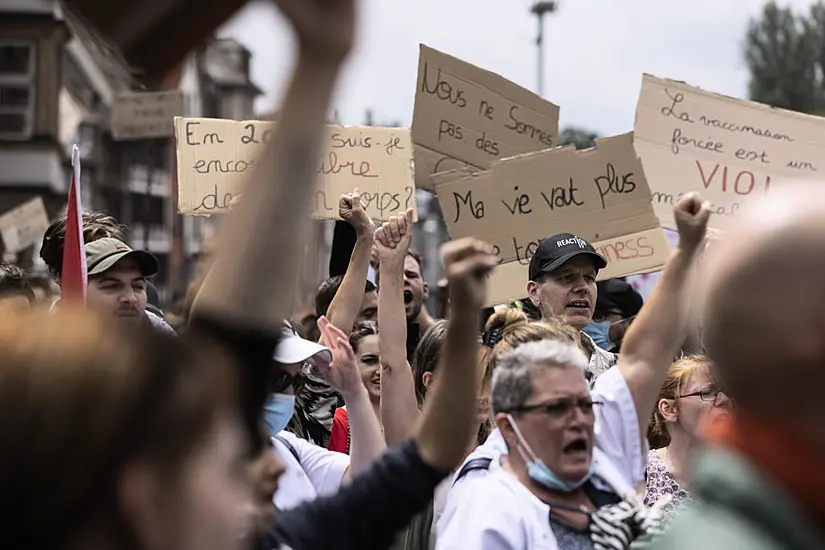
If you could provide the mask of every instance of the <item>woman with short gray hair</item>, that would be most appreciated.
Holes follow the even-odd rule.
[[[458,473],[438,527],[437,550],[516,550],[538,548],[554,550],[626,549],[657,531],[660,514],[644,507],[634,488],[644,480],[647,424],[669,366],[685,337],[692,269],[704,239],[710,206],[691,193],[679,201],[674,211],[680,235],[679,245],[672,253],[656,288],[627,334],[617,365],[601,374],[590,390],[584,373],[588,363],[578,343],[559,338],[524,342],[497,356],[492,386],[492,407],[498,429],[468,460]],[[472,463],[483,460],[481,450],[486,454],[486,466],[479,468]]]

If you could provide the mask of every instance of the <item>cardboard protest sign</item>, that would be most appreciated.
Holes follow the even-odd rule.
[[[173,122],[174,117],[183,114],[184,103],[182,93],[178,91],[164,91],[166,92],[134,93],[118,95],[113,102],[111,116],[111,132],[114,140],[129,140],[171,137],[174,131]]]
[[[375,220],[385,221],[392,215],[415,207],[415,190],[412,165],[412,145],[409,130],[400,128],[327,126],[317,170],[320,179],[314,202],[313,217],[320,219],[337,219],[339,196],[359,188],[368,214]],[[175,117],[179,187],[178,206],[181,214],[208,215],[227,210],[233,197],[240,193],[242,185],[253,172],[259,155],[264,153],[273,138],[277,123],[269,122]]]
[[[551,148],[557,143],[559,107],[500,76],[425,46],[421,45],[412,129],[413,142],[415,146],[416,185],[421,188],[432,189],[431,174],[468,166],[480,170],[488,168],[492,162],[519,154]]]
[[[4,213],[0,218],[0,234],[3,240],[5,252],[15,254],[39,242],[49,225],[48,217],[44,203],[41,197],[36,197]]]
[[[687,191],[697,191],[713,204],[710,225],[721,228],[750,197],[763,194],[783,180],[825,178],[822,156],[825,151],[825,119],[707,92],[680,82],[645,75],[637,108],[635,126],[635,148],[641,159],[652,190],[653,208],[664,226],[675,230],[671,207]]]
[[[436,191],[451,239],[472,236],[484,240],[494,246],[502,262],[492,274],[488,306],[526,296],[529,262],[541,239],[560,233],[569,232],[588,240],[609,263],[600,273],[602,279],[656,270],[664,264],[670,248],[651,206],[651,195],[642,166],[634,150],[632,133],[597,140],[596,148],[582,151],[567,147],[522,155],[493,164],[489,170],[467,176],[459,171],[453,180],[444,176],[437,178]]]

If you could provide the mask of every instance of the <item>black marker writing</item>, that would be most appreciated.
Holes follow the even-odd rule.
[[[455,218],[454,218],[453,223],[457,223],[461,216],[462,206],[463,205],[469,209],[471,215],[476,219],[483,219],[485,211],[483,201],[474,202],[472,196],[472,191],[467,191],[466,195],[463,196],[456,192],[453,192],[456,210]]]
[[[687,112],[677,112],[675,109],[678,104],[684,102],[684,94],[677,92],[674,96],[666,87],[664,90],[666,94],[671,100],[672,102],[670,106],[666,106],[661,109],[661,114],[664,116],[674,117],[683,122],[694,123]]]
[[[715,141],[710,137],[705,140],[688,137],[683,134],[681,129],[677,128],[673,131],[671,142],[671,150],[674,155],[678,155],[682,146],[690,146],[697,149],[718,153],[724,153],[723,147],[723,143]]]
[[[501,201],[513,216],[517,212],[521,215],[529,214],[533,212],[529,206],[530,198],[528,194],[522,193],[517,195],[511,207],[506,201],[502,200]],[[515,185],[514,190],[518,193],[519,187]]]
[[[578,189],[574,184],[572,176],[569,180],[569,186],[565,188],[566,187],[559,186],[551,188],[548,193],[542,192],[540,193],[552,211],[556,208],[562,208],[572,205],[581,206],[585,204],[577,199],[575,194]]]
[[[520,135],[526,135],[533,139],[536,139],[549,147],[553,147],[552,134],[530,124],[523,122],[518,118],[519,112],[519,105],[512,105],[509,111],[510,122],[504,126]]]
[[[603,210],[605,207],[605,196],[611,193],[620,194],[626,194],[631,193],[636,189],[636,185],[633,179],[633,172],[622,175],[620,179],[614,167],[611,163],[607,163],[606,170],[606,175],[600,176],[594,179],[598,189]]]
[[[424,64],[421,91],[436,96],[439,100],[447,101],[460,108],[464,108],[467,104],[463,90],[456,88],[449,82],[442,79],[442,69],[439,67],[437,71],[435,84],[431,86],[429,79],[429,68],[427,63]]]

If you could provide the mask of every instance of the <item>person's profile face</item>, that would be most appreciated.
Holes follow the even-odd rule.
[[[133,321],[139,321],[143,319],[147,302],[146,289],[146,280],[136,262],[131,258],[124,258],[104,273],[90,277],[87,286],[87,304],[90,308],[121,319]]]
[[[168,474],[152,463],[140,464],[124,472],[123,482],[120,486],[121,498],[128,513],[125,517],[142,548],[174,548],[178,550],[202,550],[206,548],[240,550],[246,546],[244,538],[250,530],[249,513],[254,500],[247,473],[249,458],[246,454],[247,441],[239,421],[224,415],[190,453],[183,463],[175,466],[179,472],[171,483],[167,478]],[[129,477],[136,471],[143,471],[138,477]]]
[[[191,460],[191,464],[187,466],[182,494],[184,509],[180,523],[182,531],[181,545],[177,549],[200,550],[204,548],[219,548],[238,549],[242,547],[241,538],[246,520],[245,514],[250,502],[255,500],[248,482],[245,453],[246,445],[241,426],[238,422],[225,420],[220,422],[211,436]]]
[[[252,494],[252,504],[249,510],[250,515],[248,524],[251,537],[261,537],[268,533],[274,525],[277,513],[273,500],[279,486],[279,480],[286,468],[278,453],[274,451],[272,442],[267,430],[260,434],[267,443],[256,456],[252,457],[247,465],[246,471]]]

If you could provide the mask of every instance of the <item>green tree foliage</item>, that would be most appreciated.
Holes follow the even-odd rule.
[[[589,130],[573,126],[569,126],[562,129],[559,134],[558,144],[559,146],[568,145],[574,145],[578,149],[586,149],[595,146],[595,139],[600,136]]]
[[[825,114],[825,91],[823,80],[825,65],[825,4],[821,0],[811,7],[807,15],[793,13],[789,8],[781,8],[773,1],[768,2],[760,15],[749,22],[745,43],[745,58],[750,75],[749,94],[751,99],[777,107],[813,114]]]

